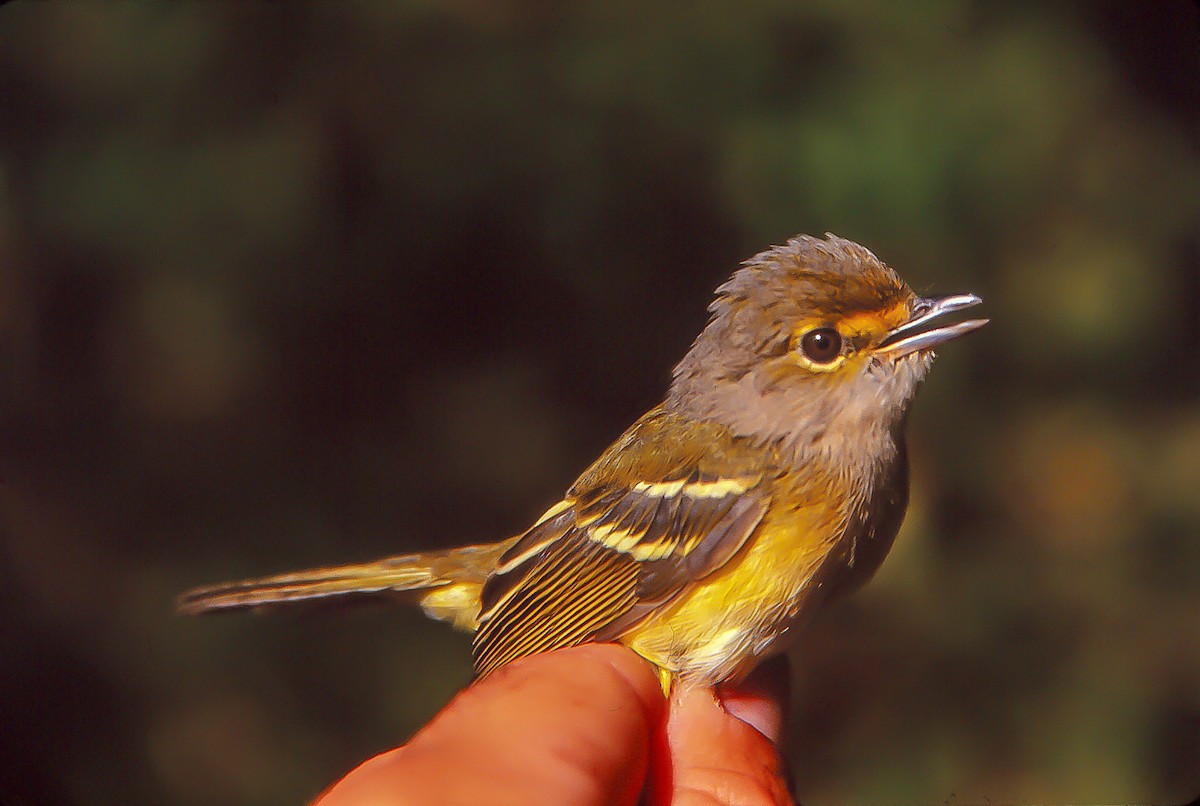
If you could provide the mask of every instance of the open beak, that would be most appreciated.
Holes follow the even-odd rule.
[[[876,354],[886,355],[892,358],[899,358],[917,351],[933,349],[943,343],[978,329],[988,323],[988,319],[974,319],[938,327],[929,327],[930,323],[946,314],[980,304],[983,300],[975,294],[962,294],[919,299],[914,307],[913,318],[890,332],[876,349]]]

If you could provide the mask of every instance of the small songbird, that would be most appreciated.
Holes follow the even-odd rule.
[[[677,366],[665,400],[633,423],[525,533],[494,543],[397,556],[370,563],[332,567],[201,588],[182,595],[178,607],[189,614],[368,593],[415,599],[428,615],[474,633],[474,668],[481,677],[520,657],[587,642],[620,642],[658,667],[665,690],[674,684],[705,686],[738,681],[763,659],[783,649],[788,636],[819,603],[857,588],[871,577],[893,544],[908,502],[908,475],[904,429],[911,403],[934,358],[933,348],[987,324],[982,318],[937,327],[944,314],[981,303],[974,294],[919,298],[895,271],[862,246],[829,234],[823,239],[803,235],[748,259],[717,291],[709,323]]]

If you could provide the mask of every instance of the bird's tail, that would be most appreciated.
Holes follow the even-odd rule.
[[[366,563],[322,568],[202,587],[184,593],[178,600],[178,610],[190,615],[307,601],[372,596],[398,596],[417,601],[430,617],[452,622],[456,628],[472,631],[477,625],[482,587],[503,553],[517,538],[496,543],[396,556]]]

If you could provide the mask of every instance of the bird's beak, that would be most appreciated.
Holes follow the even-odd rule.
[[[931,349],[943,343],[978,329],[988,323],[988,319],[975,319],[933,328],[928,327],[931,322],[945,314],[981,304],[982,299],[973,293],[919,299],[913,309],[913,316],[909,321],[891,331],[876,349],[875,353],[894,358],[899,358],[917,351]]]

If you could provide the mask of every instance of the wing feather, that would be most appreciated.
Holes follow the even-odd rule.
[[[594,640],[614,640],[730,560],[750,537],[764,515],[770,497],[771,455],[764,449],[742,443],[717,426],[688,423],[659,409],[642,419],[575,483],[569,494],[505,552],[482,591],[482,607],[474,646],[476,671],[482,676],[519,657]],[[637,447],[638,466],[630,466],[631,447]]]
[[[476,670],[483,675],[519,657],[586,641],[594,632],[628,609],[636,597],[637,568],[633,561],[614,552],[608,552],[577,532],[573,539],[564,539],[529,569],[511,595],[483,621],[475,641]]]

